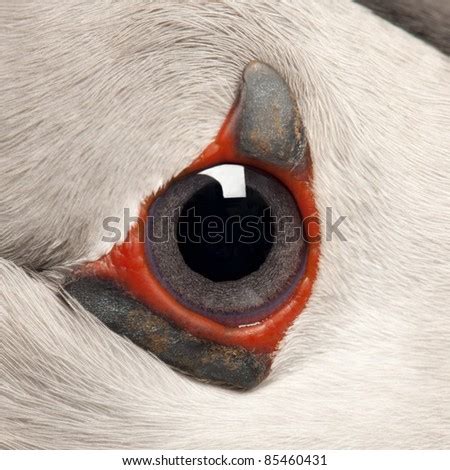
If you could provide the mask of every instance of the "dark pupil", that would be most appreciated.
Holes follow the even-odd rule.
[[[216,181],[207,184],[190,198],[183,207],[181,211],[177,229],[177,236],[178,246],[186,264],[194,271],[215,282],[237,280],[255,271],[262,265],[271,249],[274,241],[274,237],[270,228],[270,216],[269,207],[266,202],[257,191],[247,186],[246,191],[246,197],[232,198],[224,198],[221,185]]]

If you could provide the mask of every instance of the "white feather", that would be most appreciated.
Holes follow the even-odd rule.
[[[0,2],[0,79],[1,133],[0,272],[0,445],[4,447],[47,448],[301,448],[402,448],[447,447],[450,442],[450,374],[449,255],[450,249],[449,60],[441,53],[352,3],[313,0],[274,2],[93,2],[86,0]],[[336,215],[348,216],[341,228],[348,241],[323,241],[319,276],[307,307],[289,331],[268,380],[251,393],[238,393],[199,383],[179,374],[108,329],[80,308],[75,313],[58,298],[53,282],[66,267],[85,259],[94,259],[109,248],[101,244],[103,218],[122,215],[125,204],[137,204],[192,161],[214,137],[231,105],[242,69],[252,58],[270,63],[286,77],[296,96],[307,128],[315,170],[315,193],[322,216],[330,206]],[[45,276],[27,273],[45,268]]]

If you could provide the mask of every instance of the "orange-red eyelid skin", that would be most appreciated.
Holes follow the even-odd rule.
[[[290,325],[301,312],[310,296],[313,284],[317,274],[320,250],[320,228],[316,206],[311,186],[312,178],[312,165],[308,154],[307,165],[299,169],[290,170],[276,165],[241,155],[236,146],[235,111],[234,107],[230,112],[217,137],[191,165],[174,179],[198,172],[215,165],[227,163],[250,166],[264,171],[274,176],[288,188],[296,201],[304,222],[309,226],[304,230],[307,238],[306,264],[303,276],[284,303],[259,323],[234,327],[223,325],[196,312],[191,310],[177,301],[161,283],[149,267],[141,232],[150,206],[159,195],[164,192],[164,188],[144,201],[140,215],[140,223],[131,227],[125,242],[116,246],[106,255],[82,268],[83,274],[89,274],[116,282],[155,313],[160,315],[176,325],[188,331],[197,337],[228,346],[240,346],[257,353],[270,353],[274,351]]]

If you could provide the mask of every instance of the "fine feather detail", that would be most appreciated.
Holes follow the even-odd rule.
[[[0,447],[18,448],[441,448],[450,443],[450,318],[448,314],[450,233],[449,91],[450,62],[443,54],[356,4],[326,1],[189,3],[178,2],[2,1],[0,8],[0,130],[1,187],[0,218]],[[112,332],[76,304],[61,300],[58,287],[70,265],[98,257],[112,247],[101,241],[103,218],[122,215],[124,206],[136,213],[140,201],[188,165],[214,137],[231,105],[242,69],[253,58],[269,63],[285,77],[298,100],[309,141],[314,166],[316,199],[322,217],[331,206],[334,214],[347,216],[341,230],[347,240],[323,240],[319,275],[307,308],[298,318],[282,344],[270,377],[250,394],[231,391],[190,380]]]

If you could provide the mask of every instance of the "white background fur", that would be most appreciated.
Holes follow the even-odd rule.
[[[0,0],[1,203],[0,208],[0,443],[1,447],[88,448],[192,448],[297,448],[304,447],[393,448],[450,447],[450,369],[449,256],[450,249],[449,60],[442,54],[361,7],[344,1],[161,2],[21,1]],[[348,241],[324,242],[319,276],[307,307],[295,323],[282,346],[269,379],[253,392],[240,393],[202,384],[181,375],[106,328],[83,309],[72,310],[55,295],[65,267],[85,259],[95,259],[111,247],[100,244],[103,217],[122,214],[123,207],[138,208],[140,200],[190,163],[214,137],[233,99],[240,73],[247,62],[256,58],[272,65],[285,76],[296,94],[308,132],[315,169],[315,191],[321,214],[330,205],[336,214],[348,216],[343,229]]]

